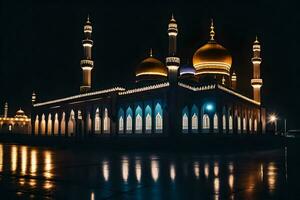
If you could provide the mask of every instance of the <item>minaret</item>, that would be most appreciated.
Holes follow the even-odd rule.
[[[237,88],[237,77],[235,72],[233,71],[232,75],[231,76],[231,88],[234,90],[238,89]]]
[[[93,40],[91,39],[92,31],[92,25],[89,19],[89,15],[87,18],[87,20],[84,26],[84,34],[85,38],[82,42],[84,52],[84,56],[80,63],[81,67],[83,71],[82,86],[81,84],[80,91],[82,93],[89,92],[91,89],[91,72],[93,68],[94,64],[93,60],[92,59],[92,54]]]
[[[254,40],[253,49],[253,56],[252,60],[253,66],[253,77],[251,80],[251,84],[253,88],[253,99],[258,102],[261,102],[261,87],[263,83],[263,82],[260,76],[260,65],[262,60],[260,56],[260,50],[261,52],[260,44],[257,37],[256,38],[255,42]]]
[[[32,105],[35,103],[36,99],[36,95],[34,91],[33,90],[32,97]]]
[[[7,118],[8,114],[8,103],[6,101],[4,108],[4,118]]]
[[[167,56],[166,60],[166,65],[168,69],[168,74],[169,80],[171,84],[177,82],[178,70],[178,69],[180,65],[180,59],[177,55],[177,38],[178,30],[176,21],[174,18],[173,13],[170,21],[168,25],[169,46],[168,58]]]

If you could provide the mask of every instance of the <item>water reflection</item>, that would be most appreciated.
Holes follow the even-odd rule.
[[[33,147],[12,145],[8,146],[0,144],[0,172],[7,170],[8,173],[14,173],[10,181],[11,185],[15,181],[17,186],[10,187],[22,187],[22,193],[18,194],[21,197],[29,191],[28,197],[34,193],[33,197],[40,194],[55,195],[59,194],[62,195],[67,191],[71,193],[72,199],[93,199],[101,198],[106,199],[113,198],[114,192],[123,191],[118,195],[123,195],[126,191],[131,191],[133,199],[142,199],[147,198],[147,195],[154,195],[158,197],[164,195],[165,199],[184,198],[191,199],[191,195],[195,195],[196,199],[230,199],[255,199],[257,193],[270,195],[279,194],[280,190],[280,177],[285,177],[284,163],[280,166],[281,157],[274,161],[274,156],[270,160],[267,155],[258,154],[259,158],[250,158],[241,160],[238,156],[227,156],[201,155],[193,157],[185,156],[179,158],[174,154],[152,154],[148,153],[132,154],[121,154],[115,153],[107,154],[91,153],[79,155],[75,153],[65,153],[62,151],[45,149]],[[147,189],[137,189],[145,186]],[[0,184],[3,183],[0,176]],[[63,199],[65,196],[57,196]],[[115,159],[107,159],[111,157]]]

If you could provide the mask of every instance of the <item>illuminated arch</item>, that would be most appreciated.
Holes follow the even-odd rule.
[[[254,131],[257,132],[257,119],[254,119]]]
[[[152,110],[150,106],[148,104],[145,109],[145,123],[146,121],[145,125],[145,129],[146,133],[151,133],[152,129]]]
[[[185,106],[182,112],[182,131],[183,133],[187,133],[188,131],[189,124],[188,121],[188,108],[186,107]]]
[[[110,131],[110,119],[108,115],[108,110],[106,107],[104,110],[103,116],[104,114],[103,119],[103,129],[104,133],[109,133]]]
[[[75,134],[75,126],[76,128],[75,119],[75,114],[74,110],[71,110],[70,115],[68,122],[68,134]]]
[[[244,116],[243,118],[243,131],[246,131],[246,126],[247,126],[246,122],[246,118]]]
[[[132,117],[133,113],[132,115],[132,110],[130,106],[129,106],[126,111],[126,133],[132,133]]]
[[[237,121],[237,127],[239,134],[241,130],[241,120],[240,116],[238,116]]]
[[[94,117],[95,122],[95,126],[94,129],[95,133],[100,133],[101,131],[101,121],[99,108],[97,108],[95,114],[95,119]]]
[[[225,114],[223,114],[222,119],[222,125],[223,131],[225,134],[226,130],[226,118]]]
[[[217,132],[218,132],[218,127],[219,129],[218,124],[218,115],[216,113],[214,114],[213,123],[214,131]]]
[[[59,124],[58,115],[56,112],[54,119],[54,130],[53,131],[54,135],[58,135],[59,128]]]
[[[198,132],[198,109],[196,105],[193,105],[191,111],[192,118],[191,123],[192,132]]]
[[[61,131],[61,135],[65,135],[66,124],[65,117],[65,112],[62,113],[61,124],[61,128],[60,126]]]
[[[249,118],[249,132],[253,131],[252,130],[252,118]]]
[[[208,114],[204,114],[203,117],[202,124],[202,128],[205,130],[209,130],[210,126],[210,120]]]
[[[35,125],[34,134],[36,134],[37,135],[39,131],[39,117],[37,114],[35,120]]]
[[[51,117],[52,117],[50,113],[48,114],[47,127],[47,134],[50,135],[51,135],[52,131],[52,121]]]
[[[140,106],[137,106],[136,110],[135,111],[135,132],[138,133],[142,133],[142,110]]]
[[[155,132],[158,133],[162,133],[163,127],[163,120],[162,115],[163,117],[163,111],[161,106],[160,103],[157,103],[155,107]]]
[[[124,133],[124,111],[121,107],[118,112],[118,132],[120,133]]]
[[[228,119],[229,123],[228,125],[230,126],[228,126],[229,132],[231,132],[232,134],[233,128],[233,118],[231,114],[229,117],[229,121]]]
[[[45,116],[46,115],[42,114],[41,125],[41,134],[44,135],[45,135],[46,129],[46,125]]]
[[[92,128],[92,124],[91,115],[89,112],[87,115],[87,129],[88,133],[91,133]]]

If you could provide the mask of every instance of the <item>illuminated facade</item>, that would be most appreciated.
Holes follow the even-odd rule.
[[[83,40],[84,58],[81,62],[81,67],[83,71],[83,83],[80,89],[80,94],[44,102],[36,102],[35,92],[32,98],[33,105],[32,120],[32,134],[37,135],[66,136],[84,136],[88,135],[130,137],[138,135],[147,136],[168,136],[214,134],[263,134],[265,130],[265,111],[260,102],[260,88],[262,81],[260,74],[260,45],[256,39],[253,46],[254,56],[252,60],[254,72],[251,84],[254,89],[254,98],[246,97],[237,91],[237,74],[231,69],[232,58],[229,52],[221,45],[217,43],[214,24],[211,23],[209,41],[197,50],[192,57],[193,65],[181,65],[179,56],[177,52],[178,25],[173,15],[168,25],[169,49],[165,63],[156,58],[151,49],[149,56],[140,62],[135,71],[136,79],[135,87],[131,88],[123,87],[117,87],[100,90],[91,90],[91,74],[93,67],[92,54],[91,50],[93,43],[91,36],[92,30],[92,25],[89,18],[84,27],[85,39]]]
[[[4,108],[4,112],[3,116],[0,116],[0,133],[11,133],[30,134],[31,132],[31,122],[30,118],[27,117],[24,111],[20,109],[17,111],[15,116],[13,117],[8,116],[8,103],[5,103]]]

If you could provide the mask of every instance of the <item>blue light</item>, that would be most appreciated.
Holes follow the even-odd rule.
[[[215,108],[214,107],[211,103],[207,103],[209,104],[206,104],[206,109],[207,111],[211,111]]]

